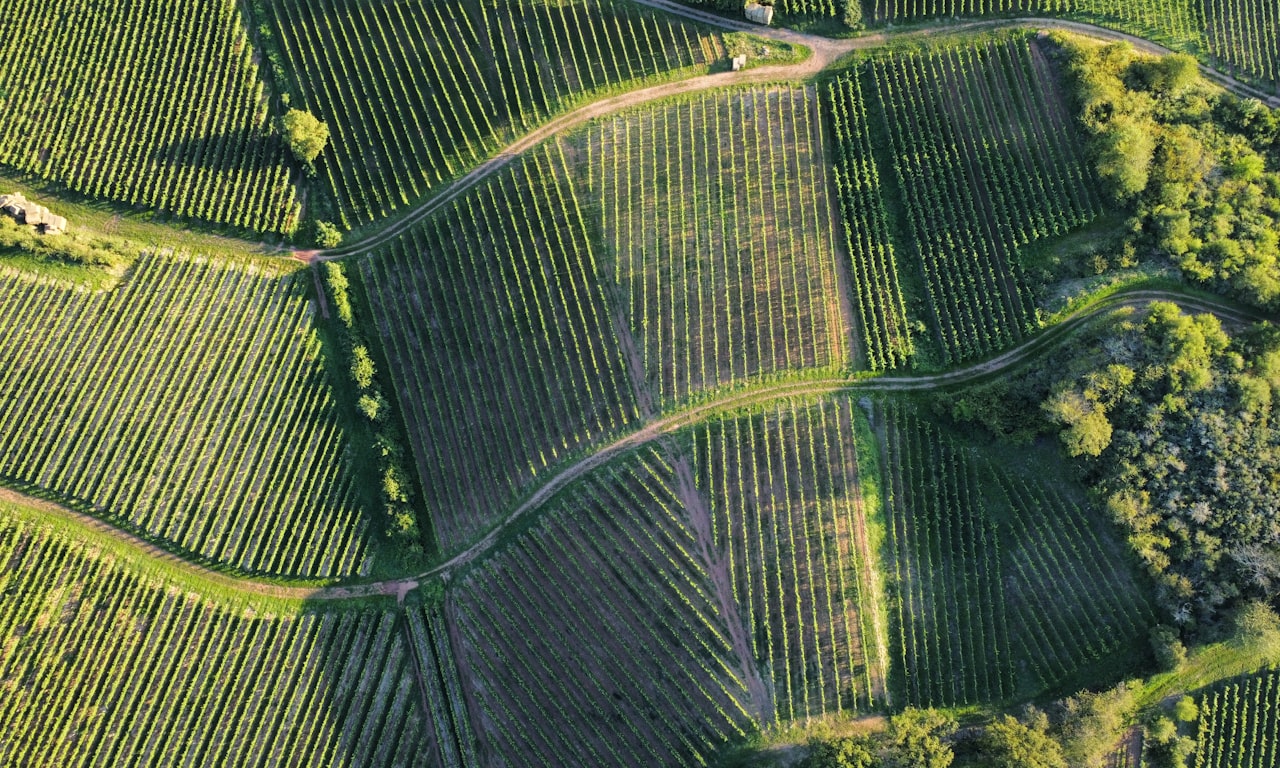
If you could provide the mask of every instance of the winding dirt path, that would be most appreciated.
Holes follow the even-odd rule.
[[[741,85],[810,79],[854,51],[879,48],[898,41],[988,30],[1025,28],[1070,31],[1100,39],[1125,41],[1142,51],[1162,56],[1174,51],[1136,36],[1082,22],[1036,17],[976,21],[896,31],[880,31],[855,38],[832,39],[781,28],[766,27],[730,19],[666,0],[633,0],[638,3],[729,31],[744,31],[763,37],[806,47],[812,52],[809,58],[795,64],[765,66],[734,72],[721,72],[669,82],[605,98],[560,115],[519,138],[463,176],[438,188],[435,194],[411,208],[387,226],[358,241],[331,250],[297,250],[293,256],[309,263],[357,256],[375,250],[454,201],[488,177],[503,169],[521,154],[557,134],[596,118],[646,103],[688,93]],[[1274,107],[1280,107],[1280,96],[1270,95],[1202,63],[1199,70],[1209,79],[1237,95],[1256,98]]]
[[[1213,314],[1233,325],[1277,319],[1230,303],[1169,290],[1136,289],[1121,292],[1074,312],[1039,335],[990,359],[944,373],[914,376],[871,375],[762,384],[699,403],[653,421],[564,468],[536,490],[481,539],[448,560],[414,576],[372,583],[319,587],[292,586],[230,575],[189,561],[110,523],[57,504],[0,487],[0,499],[91,530],[137,549],[139,553],[213,586],[251,596],[307,601],[337,601],[390,595],[400,601],[425,580],[436,578],[450,579],[451,573],[492,549],[513,525],[537,509],[572,482],[626,452],[730,410],[789,398],[827,395],[842,391],[899,392],[930,390],[972,383],[1010,370],[1043,351],[1062,342],[1076,330],[1106,312],[1123,307],[1143,307],[1155,301],[1170,301],[1191,312]]]

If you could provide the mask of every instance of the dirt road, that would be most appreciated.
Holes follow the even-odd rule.
[[[231,575],[201,566],[90,515],[0,487],[0,499],[39,510],[42,514],[70,522],[133,547],[141,554],[219,588],[256,596],[293,600],[344,600],[393,595],[400,601],[424,581],[436,578],[449,579],[450,573],[492,549],[515,523],[539,508],[570,483],[628,451],[731,410],[790,398],[828,395],[843,391],[878,392],[922,391],[972,383],[1012,369],[1070,336],[1073,332],[1104,313],[1123,307],[1141,308],[1154,301],[1170,301],[1193,313],[1212,313],[1228,323],[1239,325],[1271,318],[1229,303],[1167,290],[1133,290],[1121,292],[1074,313],[1041,334],[993,358],[944,373],[914,376],[866,376],[796,381],[760,385],[730,393],[649,422],[638,430],[599,448],[591,454],[560,470],[511,512],[484,537],[450,559],[420,574],[399,579],[345,586],[295,587]]]
[[[634,0],[639,3],[730,31],[746,31],[764,37],[807,47],[812,56],[797,64],[764,66],[746,70],[703,75],[645,88],[596,101],[553,119],[515,141],[461,177],[438,188],[435,194],[408,210],[388,226],[360,240],[335,249],[298,251],[306,261],[325,261],[361,255],[373,251],[446,206],[528,150],[558,134],[594,119],[632,107],[682,94],[740,85],[808,80],[854,51],[881,48],[890,42],[985,30],[1027,28],[1070,31],[1102,39],[1127,41],[1140,50],[1163,56],[1173,51],[1136,36],[1085,23],[1046,18],[978,21],[895,32],[884,31],[846,39],[834,39],[736,21],[665,0]],[[1200,68],[1206,77],[1238,95],[1257,98],[1280,108],[1280,97],[1269,95],[1203,64]]]

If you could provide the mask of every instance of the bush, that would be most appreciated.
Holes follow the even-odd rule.
[[[375,373],[374,365],[366,346],[358,345],[352,349],[351,377],[361,390],[365,390],[371,387]]]
[[[1189,696],[1184,696],[1179,699],[1174,708],[1174,716],[1177,721],[1189,723],[1196,721],[1199,716],[1198,708],[1193,698]]]
[[[863,14],[861,4],[861,0],[846,0],[843,16],[843,23],[851,29],[861,29],[863,26]]]
[[[381,421],[385,416],[385,412],[387,403],[380,393],[374,393],[373,395],[363,394],[358,398],[357,405],[362,414],[371,421],[376,422]]]
[[[1186,660],[1187,652],[1176,630],[1170,627],[1161,625],[1153,628],[1150,633],[1149,638],[1155,660],[1160,671],[1172,671],[1176,669]]]
[[[827,742],[816,740],[809,742],[809,755],[799,764],[799,768],[873,768],[877,765],[874,744],[867,737],[846,737]]]
[[[336,262],[325,262],[324,267],[326,281],[330,289],[339,318],[347,328],[351,328],[353,324],[353,310],[350,302],[349,283],[341,265]]]
[[[315,244],[321,248],[329,249],[334,248],[341,244],[343,235],[336,225],[326,221],[317,221],[316,228]]]

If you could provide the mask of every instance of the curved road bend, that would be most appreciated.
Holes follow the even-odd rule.
[[[332,601],[384,596],[402,597],[423,581],[437,577],[448,578],[450,572],[488,551],[515,522],[532,512],[573,481],[627,451],[703,421],[724,410],[787,398],[830,394],[841,391],[898,392],[936,389],[971,382],[1012,368],[1064,339],[1077,329],[1103,313],[1122,307],[1141,307],[1155,301],[1171,301],[1192,312],[1211,313],[1232,324],[1245,324],[1269,318],[1264,315],[1223,302],[1160,290],[1133,290],[1118,293],[1072,314],[1040,334],[991,359],[943,373],[918,376],[879,376],[786,382],[730,393],[716,400],[701,403],[646,424],[638,430],[600,448],[552,476],[483,538],[443,563],[412,577],[346,586],[318,587],[287,586],[246,578],[239,578],[195,564],[98,518],[5,488],[0,488],[0,501],[9,501],[76,524],[134,547],[141,553],[223,589],[237,591],[251,597],[266,597],[287,600],[315,600]]]
[[[855,38],[832,39],[781,28],[764,27],[721,17],[667,0],[633,0],[642,4],[731,31],[748,31],[758,36],[808,47],[812,55],[802,62],[788,65],[773,65],[738,71],[702,75],[632,91],[593,102],[551,120],[509,144],[505,148],[464,175],[439,188],[436,194],[411,208],[385,228],[349,245],[322,251],[294,251],[295,256],[307,261],[325,261],[360,255],[376,249],[455,200],[526,151],[554,135],[600,117],[631,107],[682,94],[740,85],[811,78],[853,51],[879,48],[894,40],[920,38],[989,29],[1023,28],[1068,30],[1101,39],[1126,41],[1145,52],[1166,56],[1173,51],[1139,37],[1081,22],[1035,17],[1012,20],[989,20],[897,32],[878,32]],[[1205,76],[1238,95],[1257,98],[1280,109],[1280,97],[1268,95],[1206,65],[1199,66]]]

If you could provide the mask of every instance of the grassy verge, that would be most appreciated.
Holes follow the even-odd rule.
[[[221,571],[210,565],[194,565],[174,555],[160,556],[102,530],[98,530],[57,512],[50,503],[25,503],[6,495],[0,498],[0,517],[64,540],[82,542],[96,558],[111,562],[144,579],[153,580],[167,586],[198,594],[225,606],[275,615],[290,615],[300,613],[310,605],[349,608],[376,607],[385,609],[395,603],[391,598],[376,597],[334,601],[284,598],[254,593],[243,588],[243,584],[248,581],[270,587],[318,587],[318,584],[251,579],[230,571]]]
[[[169,217],[159,212],[86,196],[67,190],[52,182],[4,168],[0,172],[0,193],[19,192],[32,201],[45,206],[68,220],[68,231],[119,238],[145,244],[150,248],[195,252],[212,256],[278,255],[284,252],[283,240],[277,237],[264,240],[252,240],[252,233]]]

